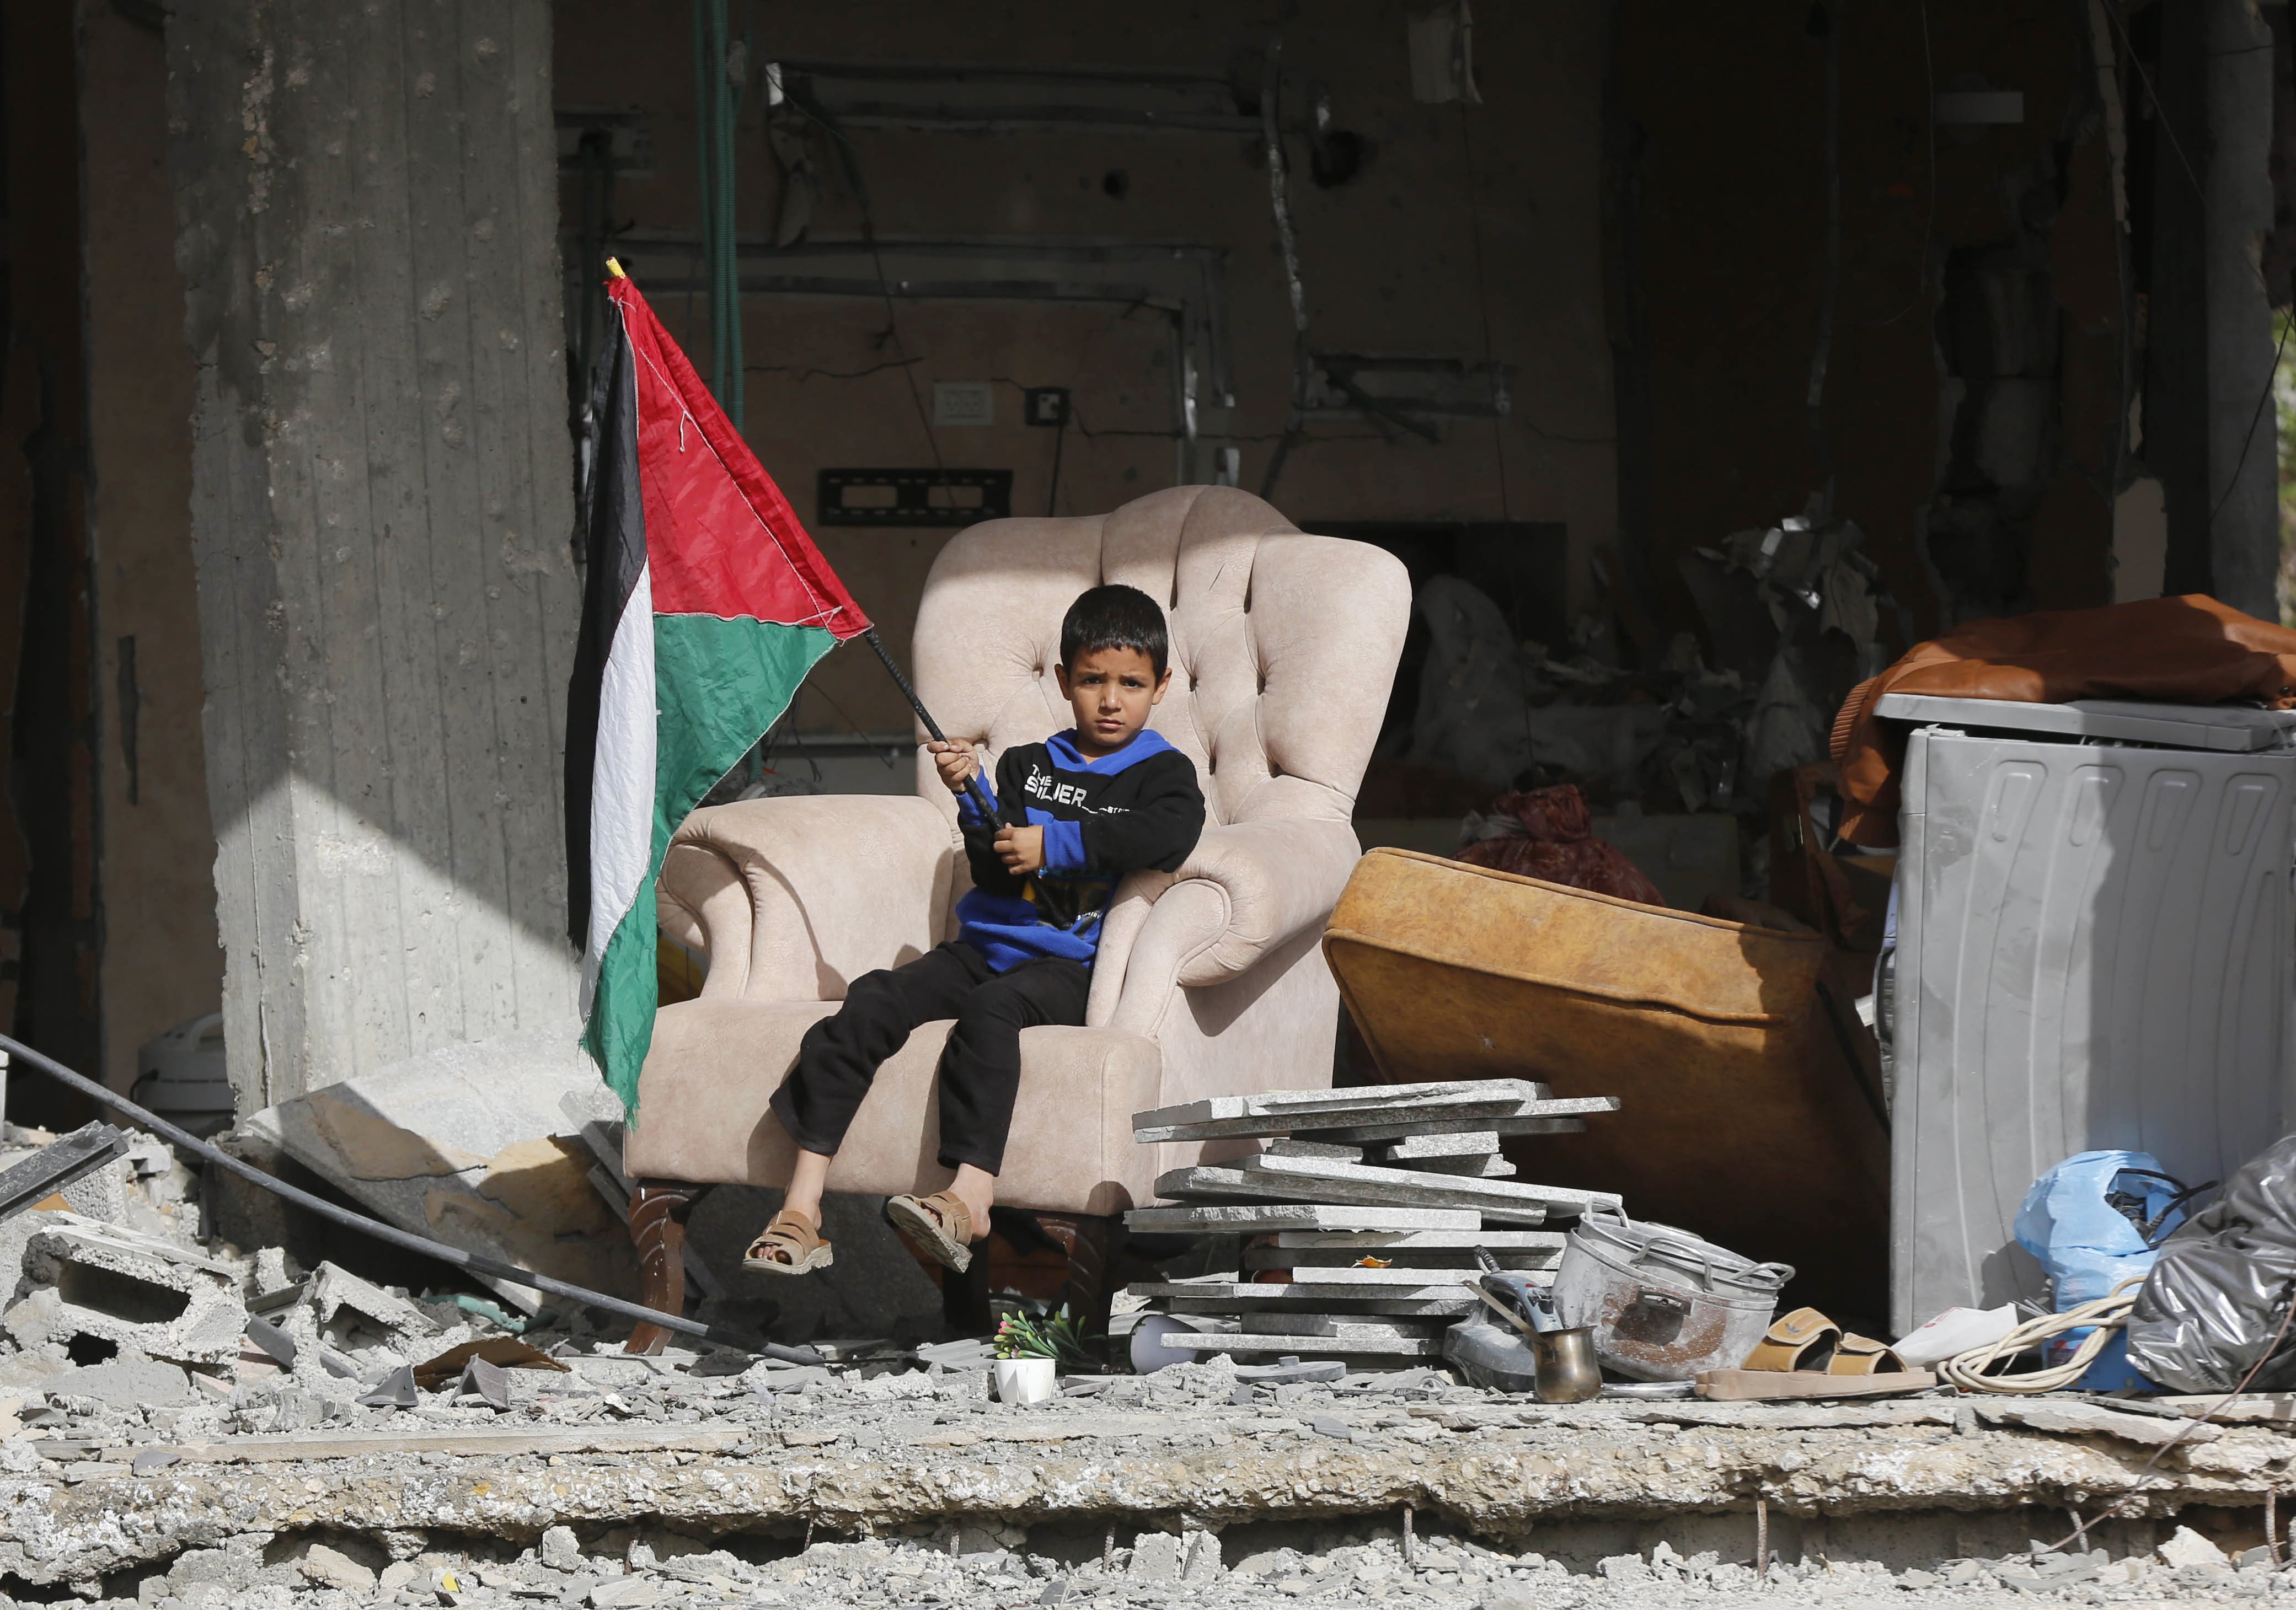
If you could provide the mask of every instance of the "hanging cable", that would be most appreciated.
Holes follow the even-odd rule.
[[[1841,217],[1839,151],[1840,78],[1841,13],[1838,0],[1826,0],[1822,14],[1825,18],[1824,120],[1822,141],[1823,168],[1826,206],[1824,274],[1816,335],[1809,367],[1806,405],[1810,443],[1819,478],[1820,520],[1830,520],[1833,511],[1835,471],[1823,405],[1841,272]]]
[[[908,356],[903,341],[891,286],[884,267],[869,195],[856,149],[834,118],[813,98],[801,78],[784,78],[784,94],[790,105],[823,131],[833,143],[861,214],[864,242],[869,250],[887,320],[887,334],[905,378],[918,421],[937,470],[945,469],[940,446],[914,372],[914,364],[923,361]]]
[[[1484,245],[1467,102],[1464,96],[1459,103],[1459,119],[1478,299],[1485,351],[1485,358],[1496,404],[1505,400],[1496,353],[1484,260]],[[1493,448],[1502,522],[1511,522],[1512,517],[1505,460],[1505,434],[1508,409],[1500,407],[1493,422]]]
[[[1929,285],[1929,258],[1935,225],[1938,167],[1935,76],[1926,0],[1921,0],[1918,9],[1923,40],[1928,158],[1927,199],[1923,225],[1919,244],[1917,282],[1914,297],[1897,312],[1873,327],[1883,328],[1895,323],[1914,311],[1926,299]]]
[[[736,49],[729,37],[726,0],[694,0],[695,100],[698,156],[696,193],[710,327],[711,389],[738,432],[743,427],[745,390],[735,216],[734,138],[743,79],[747,77],[747,49]]]
[[[1267,166],[1272,207],[1295,330],[1292,395],[1285,430],[1270,459],[1259,492],[1262,499],[1270,499],[1292,446],[1302,432],[1312,369],[1308,319],[1297,240],[1290,208],[1286,159],[1279,121],[1282,83],[1281,56],[1283,39],[1280,32],[1270,42],[1265,63],[1260,108],[1264,149]]]

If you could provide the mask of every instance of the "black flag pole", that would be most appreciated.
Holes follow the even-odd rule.
[[[947,742],[946,736],[919,697],[908,679],[883,645],[873,625],[861,633],[898,687],[933,741]],[[965,792],[981,816],[994,826],[996,818],[995,807],[975,775],[966,782]]]

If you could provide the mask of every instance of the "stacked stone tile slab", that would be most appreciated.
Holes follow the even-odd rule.
[[[1161,1344],[1177,1353],[1392,1360],[1439,1357],[1445,1327],[1480,1310],[1477,1250],[1541,1283],[1552,1279],[1570,1222],[1590,1208],[1619,1205],[1618,1196],[1519,1181],[1499,1149],[1503,1136],[1581,1132],[1587,1117],[1618,1110],[1615,1098],[1556,1099],[1545,1085],[1513,1079],[1219,1097],[1135,1115],[1135,1139],[1143,1143],[1196,1140],[1234,1141],[1244,1155],[1165,1173],[1157,1190],[1175,1204],[1133,1211],[1127,1222],[1136,1231],[1245,1238],[1234,1272],[1132,1284],[1130,1293],[1176,1316],[1218,1319],[1220,1329],[1167,1335]]]

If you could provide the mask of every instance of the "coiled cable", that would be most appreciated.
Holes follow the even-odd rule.
[[[2121,1281],[2106,1295],[2061,1312],[2042,1315],[2019,1325],[1995,1342],[1958,1354],[1940,1363],[1937,1371],[1944,1382],[1967,1392],[2002,1394],[2034,1394],[2066,1389],[2080,1378],[2117,1334],[2124,1330],[2143,1279],[2139,1277]],[[2085,1328],[2089,1331],[2063,1362],[2029,1371],[1988,1375],[1987,1369],[2060,1336]]]

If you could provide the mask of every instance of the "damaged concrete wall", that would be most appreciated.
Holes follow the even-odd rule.
[[[2278,619],[2276,588],[2279,556],[2276,420],[2268,401],[2275,361],[2270,302],[2261,273],[2262,249],[2274,224],[2274,187],[2268,163],[2273,130],[2275,55],[2270,29],[2249,0],[2207,0],[2207,137],[2203,154],[2206,198],[2209,484],[2210,498],[2206,533],[2210,592],[2224,601],[2266,619]]]
[[[870,0],[831,7],[766,0],[734,20],[750,34],[750,87],[736,140],[741,238],[763,245],[791,214],[784,175],[763,139],[761,63],[834,61],[1200,76],[1243,86],[1254,122],[1264,50],[1280,32],[1292,119],[1308,120],[1319,89],[1357,166],[1343,172],[1295,130],[1285,142],[1312,339],[1317,350],[1499,361],[1514,366],[1508,415],[1434,419],[1438,440],[1345,415],[1318,425],[1289,454],[1270,500],[1298,521],[1560,522],[1578,560],[1609,540],[1617,499],[1599,223],[1600,0],[1536,0],[1475,9],[1472,37],[1479,103],[1414,100],[1406,0],[1332,0],[1300,12],[1173,4],[1081,7],[1036,1],[988,8]],[[1101,512],[1175,478],[1175,355],[1170,315],[1154,306],[914,298],[898,282],[884,296],[751,296],[742,308],[749,359],[747,436],[898,655],[944,531],[817,526],[814,481],[827,465],[1009,467],[1016,513],[1043,513],[1051,493],[1055,432],[1022,425],[1021,386],[1073,387],[1077,417],[1061,445],[1058,513]],[[857,122],[844,132],[870,202],[866,221],[839,142],[798,121],[816,192],[802,244],[858,240],[870,221],[881,241],[1180,243],[1223,251],[1236,405],[1201,396],[1203,435],[1241,453],[1241,485],[1259,491],[1289,413],[1294,332],[1258,130],[958,129]],[[636,117],[648,143],[613,183],[611,217],[625,242],[690,234],[695,225],[694,47],[686,12],[564,0],[557,6],[559,105]],[[909,727],[898,695],[866,656],[825,660],[798,723],[821,731]],[[929,427],[935,381],[987,381],[995,388],[993,425]],[[708,369],[707,296],[656,295],[666,325]],[[570,232],[581,216],[581,185],[570,166],[561,198]]]
[[[2114,162],[2085,12],[2038,0],[1891,9],[1792,4],[1691,13],[1622,0],[1620,93],[1643,200],[1639,260],[1648,309],[1653,506],[1648,567],[1667,630],[1697,624],[1676,568],[1688,549],[1801,511],[1824,479],[1808,407],[1826,278],[1828,56],[1840,74],[1837,152],[1842,256],[1821,412],[1838,516],[1856,521],[1919,635],[1970,615],[2108,602],[2114,478],[2134,470],[2115,449],[2121,417],[2124,279],[2118,259]],[[1938,94],[1989,91],[2021,96],[2013,119],[1955,125],[1932,118]]]
[[[169,105],[189,345],[198,362],[192,511],[208,699],[205,725],[231,1074],[243,1111],[432,1048],[570,1017],[575,969],[563,936],[562,703],[576,609],[551,124],[551,11],[541,0],[383,0],[351,8],[309,0],[225,0],[168,12]]]
[[[80,290],[73,248],[81,236],[82,198],[74,165],[78,90],[70,9],[50,4],[11,4],[0,9],[4,107],[7,365],[0,373],[0,593],[12,617],[0,630],[0,650],[13,660],[0,682],[13,708],[8,726],[9,801],[0,811],[0,1004],[17,1035],[79,1067],[94,1065],[100,1035],[95,994],[101,899],[97,845],[95,642],[86,513],[87,465]],[[19,1114],[42,1102],[52,1116],[69,1112],[40,1087],[19,1079]]]
[[[83,93],[78,129],[87,194],[102,200],[83,216],[94,589],[102,633],[94,696],[100,710],[103,924],[101,961],[102,1078],[121,1090],[134,1082],[138,1047],[184,1020],[217,1009],[222,985],[211,865],[215,843],[201,742],[200,626],[190,533],[192,359],[179,343],[183,282],[174,260],[174,193],[168,165],[165,43],[157,18],[138,21],[106,0],[80,0],[77,8]]]

